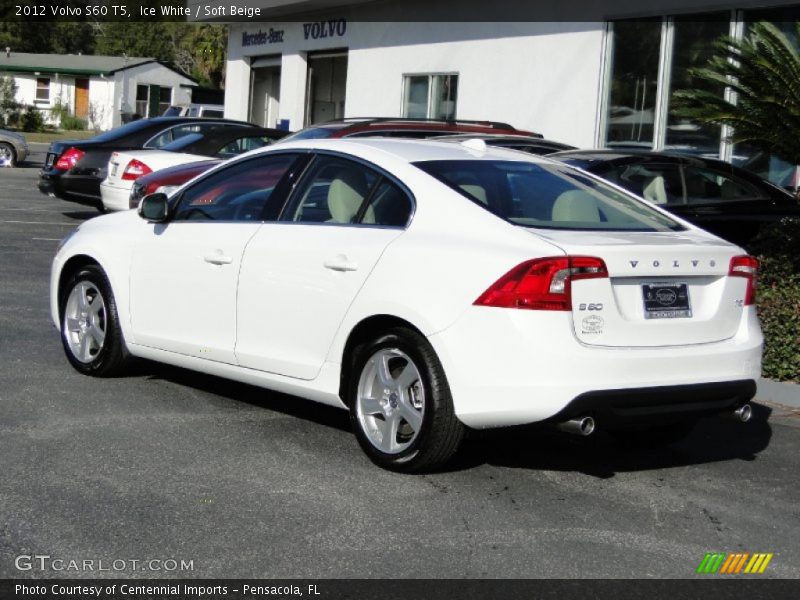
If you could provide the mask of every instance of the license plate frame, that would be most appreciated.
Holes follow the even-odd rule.
[[[48,153],[46,156],[45,164],[45,168],[48,168],[52,167],[55,161],[55,154],[53,153]]]
[[[653,282],[641,285],[644,313],[644,318],[648,320],[657,319],[691,318],[693,315],[687,282]]]

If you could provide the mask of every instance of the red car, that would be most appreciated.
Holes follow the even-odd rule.
[[[386,137],[425,138],[459,133],[474,134],[497,134],[526,136],[542,138],[541,134],[516,129],[510,124],[492,121],[420,119],[406,118],[347,118],[309,126],[287,137],[283,141],[307,139],[357,137]]]
[[[130,208],[137,208],[142,198],[147,195],[157,192],[170,193],[188,181],[201,174],[223,161],[217,159],[209,160],[178,165],[159,170],[139,178],[134,182],[130,196]]]

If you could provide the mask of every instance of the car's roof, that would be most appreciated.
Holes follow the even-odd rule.
[[[706,165],[719,168],[734,169],[739,169],[725,161],[715,158],[682,153],[676,150],[672,151],[656,151],[633,149],[593,149],[589,150],[569,150],[548,154],[550,158],[558,160],[576,160],[587,166],[618,161],[630,162],[640,160],[662,160],[668,162],[677,162],[681,161],[698,166]]]
[[[441,141],[398,138],[367,138],[311,139],[285,142],[267,147],[274,151],[291,149],[322,150],[347,152],[366,159],[378,152],[409,163],[437,160],[506,160],[530,162],[551,162],[542,158],[495,146],[483,144],[478,140],[470,140],[460,143]],[[254,152],[268,151],[261,149]]]
[[[504,133],[482,132],[477,132],[473,133],[454,133],[438,136],[428,139],[455,141],[469,139],[483,139],[488,142],[495,141],[505,141],[526,143],[547,144],[556,144],[561,145],[561,143],[535,136],[528,135],[522,133],[518,134],[503,132]]]

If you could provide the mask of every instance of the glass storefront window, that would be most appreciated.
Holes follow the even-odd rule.
[[[405,83],[404,109],[403,116],[410,118],[423,118],[427,117],[428,100],[428,92],[429,76],[407,76]]]
[[[456,118],[458,75],[454,74],[427,74],[425,75],[406,75],[404,81],[403,116],[409,118],[429,118],[451,120]]]
[[[736,144],[733,149],[732,162],[736,165],[743,167],[780,186],[795,190],[800,182],[800,167],[790,163],[777,156],[755,148],[747,144]],[[800,42],[797,38],[796,22],[800,19],[800,7],[793,6],[777,9],[753,10],[744,11],[745,31],[746,36],[754,23],[761,21],[771,22],[787,36],[800,50]]]
[[[669,93],[684,89],[698,89],[724,96],[724,86],[708,82],[691,76],[690,69],[703,68],[714,53],[713,45],[716,40],[730,32],[730,13],[702,14],[703,20],[698,20],[699,16],[674,19],[674,30],[672,64]],[[719,126],[698,124],[676,115],[673,103],[669,104],[665,137],[665,148],[710,157],[719,157],[721,131]]]
[[[660,20],[628,20],[613,22],[613,57],[607,119],[606,142],[608,146],[640,146],[646,148],[652,148],[658,81],[658,74],[662,24]]]

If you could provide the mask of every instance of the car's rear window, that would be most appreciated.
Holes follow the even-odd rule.
[[[128,123],[100,134],[91,139],[93,141],[102,142],[115,140],[121,137],[126,136],[147,128],[152,125],[152,121],[149,119],[140,119]]]
[[[597,179],[563,165],[516,161],[471,160],[417,161],[416,166],[454,189],[470,200],[500,217],[520,226],[536,228],[579,230],[635,231],[679,231],[685,229],[682,225],[634,198],[617,190]]]
[[[283,141],[288,141],[314,139],[322,139],[331,137],[337,131],[348,125],[343,123],[338,124],[322,126],[314,126],[303,129],[284,138]]]

